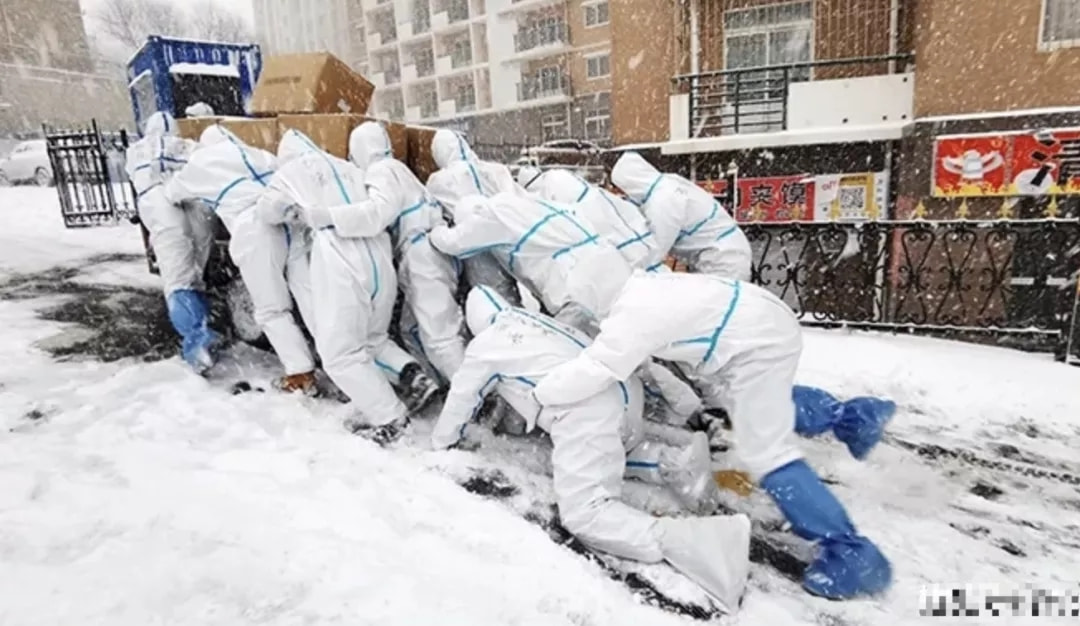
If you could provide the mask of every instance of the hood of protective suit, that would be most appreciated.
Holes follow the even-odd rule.
[[[497,315],[503,311],[513,307],[493,289],[483,285],[478,285],[470,290],[467,296],[465,310],[467,324],[473,336],[478,335],[492,325]]]
[[[456,161],[462,161],[477,162],[478,158],[461,134],[450,130],[442,129],[435,133],[432,142],[432,155],[437,166],[441,169]]]
[[[566,169],[553,169],[547,171],[538,183],[531,191],[538,193],[541,197],[556,203],[570,205],[581,201],[590,187],[586,182]]]
[[[204,102],[199,102],[186,108],[185,111],[186,116],[194,118],[195,117],[211,117],[215,115],[213,108],[208,104]]]
[[[611,176],[612,183],[626,193],[629,199],[638,204],[642,204],[646,199],[654,185],[661,176],[660,172],[650,164],[639,154],[635,152],[627,152],[618,159],[612,171]]]
[[[173,116],[165,112],[155,112],[146,121],[143,134],[146,137],[177,136],[177,124]]]
[[[319,149],[314,142],[303,133],[294,129],[288,129],[283,135],[278,147],[277,155],[279,165],[283,165],[296,158],[308,152]]]
[[[389,137],[382,125],[375,122],[364,122],[351,132],[349,142],[349,158],[352,163],[361,169],[366,170],[374,163],[385,158],[391,158],[393,152]]]
[[[200,136],[199,142],[201,146],[206,147],[211,146],[228,141],[240,141],[235,135],[219,124],[215,124],[206,128]]]
[[[527,190],[530,191],[535,191],[535,189],[529,186],[536,183],[543,173],[540,169],[530,166],[522,166],[519,170],[516,179],[517,183]]]

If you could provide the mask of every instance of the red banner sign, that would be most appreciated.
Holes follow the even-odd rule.
[[[935,197],[1013,196],[1030,196],[1080,194],[1080,129],[1061,129],[1032,132],[940,137],[935,141],[932,192]]]

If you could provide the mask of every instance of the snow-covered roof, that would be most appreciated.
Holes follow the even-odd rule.
[[[181,62],[170,65],[169,72],[173,74],[188,74],[240,78],[238,69],[234,65],[220,64],[192,63]]]

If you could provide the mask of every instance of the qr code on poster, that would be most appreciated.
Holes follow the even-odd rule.
[[[866,210],[866,197],[867,189],[863,186],[857,187],[841,187],[839,190],[838,200],[840,213],[844,216],[858,216],[864,214]]]

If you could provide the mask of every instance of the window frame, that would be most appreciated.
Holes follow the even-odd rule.
[[[542,142],[571,138],[570,116],[564,111],[559,113],[542,113],[540,121]],[[550,128],[560,128],[561,132],[559,136],[549,137],[546,131]],[[551,123],[550,119],[557,117],[559,119]]]
[[[583,116],[582,127],[585,141],[610,141],[612,134],[612,118],[610,109],[592,109],[585,112]],[[590,122],[595,123],[599,120],[606,120],[607,134],[602,136],[591,135],[589,131]]]
[[[1047,25],[1048,10],[1050,5],[1050,0],[1041,0],[1040,5],[1040,15],[1037,45],[1037,50],[1041,52],[1051,52],[1059,50],[1080,47],[1080,37],[1058,41],[1048,41],[1046,38],[1048,32]]]
[[[585,67],[585,73],[586,79],[590,81],[606,79],[611,77],[611,67],[610,50],[602,52],[594,53],[583,56]],[[607,57],[607,74],[591,75],[589,65],[591,61]]]
[[[583,26],[587,29],[598,28],[610,25],[610,0],[593,0],[582,4],[583,20]],[[599,19],[599,5],[607,5],[607,16],[605,21],[589,24],[589,10],[597,11],[597,19]]]

